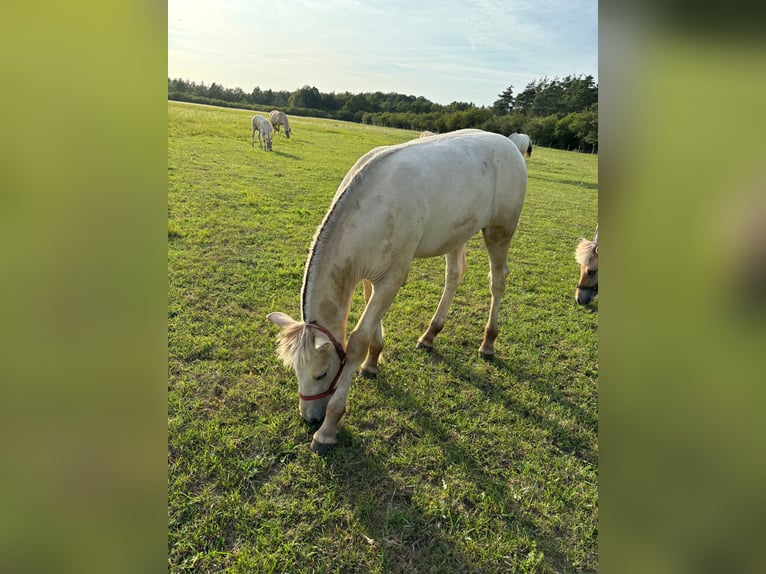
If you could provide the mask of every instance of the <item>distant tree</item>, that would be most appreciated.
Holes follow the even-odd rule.
[[[538,81],[534,80],[527,85],[524,90],[515,97],[514,106],[515,110],[524,115],[531,115],[535,100],[539,92]]]
[[[526,126],[526,132],[538,145],[547,146],[551,146],[555,143],[556,129],[558,118],[555,116],[549,116],[545,117],[535,117],[530,119]]]
[[[514,108],[513,85],[511,85],[499,95],[497,100],[493,103],[493,110],[499,115],[505,115],[511,112]]]
[[[335,111],[340,110],[343,106],[345,102],[345,98],[336,94],[334,92],[327,94],[322,93],[321,98],[320,109],[328,111]]]
[[[263,103],[263,94],[260,87],[256,86],[252,91],[248,98],[249,102],[253,104],[259,104]]]
[[[192,94],[199,96],[208,96],[208,90],[203,81],[199,85],[192,83]]]
[[[586,110],[572,114],[573,117],[571,122],[570,127],[580,142],[579,149],[586,151],[595,149],[598,145],[598,105],[596,102]]]
[[[306,85],[304,86],[289,96],[287,104],[293,107],[298,107],[316,109],[321,109],[322,103],[322,96],[317,88]]]
[[[208,89],[207,96],[214,99],[223,99],[224,91],[221,85],[216,84],[218,83],[213,82]]]
[[[565,116],[557,121],[554,133],[554,145],[563,149],[579,148],[579,140],[572,126],[576,113],[572,113]]]

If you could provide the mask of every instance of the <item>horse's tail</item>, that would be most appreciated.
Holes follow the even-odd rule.
[[[527,151],[527,156],[528,158],[531,157],[532,153],[532,145],[530,140]]]

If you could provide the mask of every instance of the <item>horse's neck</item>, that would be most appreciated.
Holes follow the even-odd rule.
[[[307,322],[315,321],[328,329],[341,341],[345,341],[347,321],[353,293],[358,281],[350,268],[340,263],[335,253],[314,253],[311,258],[310,266],[306,271],[303,290],[303,320]]]

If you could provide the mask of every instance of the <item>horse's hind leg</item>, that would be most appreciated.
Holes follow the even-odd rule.
[[[494,342],[498,334],[498,325],[499,305],[504,292],[506,279],[508,272],[507,259],[512,233],[505,229],[484,228],[483,233],[490,260],[490,272],[491,304],[488,322],[485,328],[484,338],[479,351],[484,358],[491,358],[494,354]]]
[[[456,249],[446,254],[445,288],[439,304],[426,332],[418,339],[417,348],[433,349],[433,341],[435,337],[443,328],[449,308],[458,287],[465,273],[467,267],[465,249],[465,243]]]
[[[368,378],[373,378],[377,375],[378,369],[378,364],[384,344],[383,339],[383,335],[382,322],[380,322],[377,327],[369,344],[367,357],[361,367],[361,374]],[[372,294],[372,285],[366,278],[363,282],[364,300],[366,306]]]

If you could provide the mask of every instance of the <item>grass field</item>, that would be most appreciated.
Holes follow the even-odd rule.
[[[250,112],[168,103],[168,564],[171,572],[593,572],[597,571],[598,395],[598,307],[582,308],[573,303],[579,269],[572,256],[579,236],[592,234],[597,218],[597,156],[536,147],[529,162],[529,189],[509,258],[510,273],[501,309],[496,361],[486,363],[477,355],[489,306],[488,260],[479,235],[468,244],[468,270],[432,355],[414,348],[435,309],[443,288],[444,259],[417,260],[387,316],[385,360],[375,381],[355,377],[336,448],[323,458],[310,453],[311,429],[298,417],[296,381],[275,356],[276,328],[264,318],[272,310],[300,317],[300,287],[310,240],[342,178],[357,158],[375,146],[403,142],[418,136],[414,132],[300,117],[291,118],[292,139],[275,134],[272,153],[250,147]],[[361,311],[361,288],[350,313],[353,326]]]

